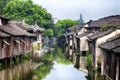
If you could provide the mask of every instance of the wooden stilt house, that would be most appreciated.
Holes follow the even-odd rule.
[[[107,76],[106,77],[106,80],[119,80],[120,78],[120,34],[116,36],[115,36],[111,39],[106,42],[106,43],[100,45],[99,47],[102,49],[103,53],[103,60],[104,58],[103,63],[103,68],[104,66],[103,71],[103,75]]]
[[[72,54],[74,50],[74,37],[75,33],[73,32],[71,32],[67,34],[68,44],[68,56],[72,61]]]
[[[9,35],[5,33],[0,30],[0,59],[8,58],[9,57],[13,55],[10,53],[11,48],[9,47],[11,47],[10,42],[11,40],[10,35]]]
[[[114,29],[112,29],[102,32],[96,33],[99,35],[94,34],[91,36],[88,37],[91,39],[89,45],[90,43],[90,47],[92,47],[90,51],[93,51],[91,52],[93,60],[93,64],[95,67],[96,68],[101,68],[101,74],[103,74],[103,61],[104,57],[103,59],[103,54],[102,50],[98,47],[99,45],[104,43],[109,39],[119,34],[120,34],[120,30],[118,29],[112,30]]]
[[[38,45],[39,47],[39,51],[42,47],[42,34],[44,30],[45,32],[45,29],[39,27],[37,24],[33,25],[29,25],[27,24],[23,21],[14,21],[12,22],[18,25],[16,26],[20,26],[18,27],[24,30],[29,33],[36,35],[34,36],[33,45]]]
[[[11,22],[9,19],[2,17],[0,17],[1,21],[0,31],[1,31],[9,35],[10,35],[10,39],[7,39],[6,42],[4,40],[3,42],[8,44],[11,46],[7,46],[6,50],[4,50],[8,52],[3,55],[8,55],[9,53],[10,56],[8,57],[12,56],[10,57],[15,57],[21,55],[21,54],[31,52],[32,52],[32,47],[31,40],[32,38],[30,37],[35,36],[29,33],[24,30],[23,30],[16,25],[16,24]],[[24,49],[23,51],[22,49],[23,45],[27,45],[29,48],[25,50],[25,51],[24,53]],[[2,59],[6,58],[6,56],[4,56]]]
[[[93,60],[93,65],[96,67],[101,67],[99,66],[104,64],[101,64],[102,60],[101,55],[102,51],[101,53],[100,50],[98,47],[99,44],[107,42],[106,41],[106,40],[116,35],[116,31],[114,29],[110,29],[106,31],[94,32],[94,34],[89,37],[90,39],[89,40],[89,44],[90,48],[89,46],[90,52],[92,54]],[[120,24],[119,20],[120,22],[120,15],[114,15],[116,16],[111,16],[105,17],[95,21],[94,20],[92,24],[91,22],[91,27],[100,27],[104,28],[104,26],[107,26],[105,27],[110,28],[114,26],[114,25],[119,26]],[[103,67],[101,71],[103,72]],[[104,37],[105,36],[107,37]]]
[[[11,49],[11,44],[10,46],[11,40],[11,36],[10,35],[6,33],[0,28],[0,59],[4,59],[9,57],[12,56]],[[3,27],[3,25],[6,25],[9,20],[9,19],[0,15],[0,27]]]
[[[80,53],[81,57],[82,56],[86,55],[85,52],[88,51],[88,46],[87,39],[87,35],[91,34],[87,32],[86,33],[82,33],[82,34],[76,36],[77,44],[77,48],[79,52],[77,53]]]
[[[86,70],[87,68],[87,59],[86,54],[89,49],[88,48],[87,35],[90,35],[90,33],[86,32],[87,33],[83,33],[76,36],[77,44],[77,49],[78,51],[76,55],[76,60],[77,58],[76,62],[76,66],[81,70],[88,71]]]

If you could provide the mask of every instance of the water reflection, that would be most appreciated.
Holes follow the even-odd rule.
[[[30,80],[29,77],[28,77],[25,75],[30,73],[32,68],[33,68],[33,65],[31,65],[32,61],[30,59],[29,61],[24,63],[25,62],[18,64],[18,65],[6,68],[7,69],[0,70],[0,80],[26,80],[26,78]]]
[[[42,80],[86,80],[85,75],[86,77],[86,73],[84,73],[80,71],[73,67],[75,66],[72,64],[66,65],[62,64],[58,64],[55,60],[54,62],[53,69],[51,69],[50,74],[46,76],[46,78]]]
[[[52,63],[53,62],[49,61],[47,62],[46,62],[43,64],[37,67],[36,70],[33,71],[33,75],[32,80],[42,80],[48,73],[49,75],[50,70],[52,67]]]
[[[80,70],[87,72],[88,74],[86,77],[87,80],[105,80],[105,77],[103,76],[101,76],[101,71],[100,70],[96,70],[92,65],[91,59],[92,59],[90,55],[89,54],[89,53],[85,56],[86,55],[82,56],[80,55],[76,49],[73,53],[72,51],[72,62],[73,62],[75,67]],[[67,45],[65,49],[63,49],[66,55],[69,55],[68,47]],[[69,57],[68,58],[69,60]]]
[[[74,65],[67,59],[63,53],[62,49],[58,47],[52,52],[50,52],[46,54],[42,57],[41,61],[43,61],[44,65],[40,66],[34,71],[35,73],[33,77],[33,80],[86,80],[85,76],[87,76],[87,74],[83,72],[78,70],[75,68],[74,69]]]

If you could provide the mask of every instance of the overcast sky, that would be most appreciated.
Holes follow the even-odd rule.
[[[51,13],[54,18],[61,19],[69,19],[78,20],[80,15],[80,13],[82,13],[84,21],[86,22],[90,20],[91,19],[95,20],[106,16],[115,15],[119,15],[120,13],[120,0],[33,0],[33,2],[40,5],[44,8],[47,9],[48,12]]]

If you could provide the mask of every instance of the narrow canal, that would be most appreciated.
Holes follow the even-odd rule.
[[[67,59],[66,58],[64,54],[63,53],[61,48],[57,47],[54,51],[51,51],[42,56],[40,59],[38,58],[31,59],[27,61],[24,61],[11,67],[12,66],[6,67],[8,68],[2,69],[0,71],[0,80],[87,80],[86,78],[87,74],[86,73],[79,70],[75,68],[73,64]]]
[[[55,61],[54,60],[54,65],[51,67],[53,67],[50,72],[43,80],[86,80],[85,75],[86,77],[86,73],[83,72],[78,70],[76,68],[75,69],[73,64],[65,65],[67,64],[60,64]]]

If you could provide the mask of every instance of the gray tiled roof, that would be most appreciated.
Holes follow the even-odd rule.
[[[120,36],[118,36],[117,38],[115,37],[115,38],[113,38],[113,40],[106,42],[106,43],[99,45],[100,48],[104,49],[109,51],[112,51],[117,53],[120,53]],[[116,39],[115,38],[116,38]]]
[[[44,30],[44,29],[39,27],[38,25],[29,25],[24,22],[24,21],[13,20],[8,22],[13,23],[15,24],[22,29],[28,31],[33,30],[33,32],[41,31],[42,33]]]
[[[4,25],[0,26],[0,30],[1,30],[11,35],[16,36],[34,36],[34,35],[29,33],[24,30],[23,30],[16,25],[17,24],[11,23],[6,24],[8,25]]]
[[[106,31],[97,32],[92,34],[93,35],[88,36],[90,40],[96,40],[98,38],[106,35],[109,34],[115,30],[116,29],[110,29]]]
[[[67,30],[75,32],[81,29],[82,26],[83,28],[83,25],[79,24],[77,25],[75,25],[67,29]]]
[[[100,20],[91,21],[90,26],[91,27],[100,27],[104,25],[106,25],[110,26],[114,24],[116,25],[120,25],[120,15],[113,15],[115,16],[110,16],[99,19]]]
[[[37,25],[32,25],[33,31],[36,32],[42,32],[46,29],[41,28]]]

